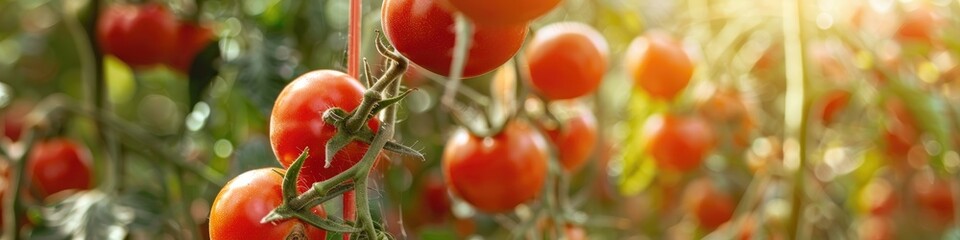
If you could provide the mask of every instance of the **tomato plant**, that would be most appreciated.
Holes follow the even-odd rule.
[[[672,100],[687,86],[693,73],[694,65],[691,59],[685,51],[680,43],[669,34],[661,30],[650,30],[645,34],[634,39],[625,53],[624,66],[634,81],[634,85],[656,99],[667,100]]]
[[[517,206],[534,198],[541,191],[547,171],[547,142],[530,124],[520,121],[515,121],[508,124],[500,133],[490,137],[484,137],[473,135],[465,130],[460,130],[450,137],[443,152],[442,165],[445,180],[455,195],[461,198],[481,211],[493,213],[511,211]]]
[[[359,161],[368,148],[366,144],[355,142],[350,143],[335,155],[329,168],[325,168],[325,155],[322,149],[326,149],[326,143],[336,134],[336,127],[325,122],[322,115],[330,108],[338,107],[350,112],[359,105],[363,96],[364,88],[359,81],[341,72],[330,70],[318,70],[303,74],[289,83],[278,96],[270,117],[270,142],[278,161],[285,167],[289,167],[305,148],[314,149],[304,164],[300,177],[300,186],[305,189],[313,183],[324,180],[348,169]],[[372,118],[367,125],[372,129],[377,129],[378,120]]]
[[[387,37],[396,49],[413,63],[431,72],[442,75],[448,75],[451,67],[453,48],[455,42],[454,23],[454,16],[434,0],[388,0],[384,2],[382,11],[383,29]],[[468,78],[478,76],[492,71],[503,64],[516,54],[523,42],[527,33],[527,24],[499,26],[494,26],[475,24],[472,42],[464,68],[462,77]]]
[[[149,67],[159,64],[165,63],[172,53],[176,52],[177,34],[178,25],[174,15],[161,4],[151,3],[139,6],[129,5],[113,5],[104,10],[100,18],[97,35],[100,46],[104,53],[113,55],[132,67],[137,68]]]
[[[277,222],[261,223],[261,219],[282,202],[281,183],[283,170],[279,169],[264,168],[244,172],[226,184],[216,197],[210,210],[210,221],[209,225],[210,239],[216,240],[223,239],[326,239],[325,231],[294,219]],[[314,213],[324,216],[326,212],[319,206],[313,209]]]
[[[92,173],[91,170],[92,159],[91,154],[86,147],[69,139],[61,138],[57,138],[38,142],[31,151],[29,162],[27,167],[31,181],[31,186],[36,192],[41,199],[45,198],[53,194],[66,190],[85,190],[91,188]]]
[[[215,36],[212,29],[205,25],[199,23],[185,22],[180,24],[177,29],[177,38],[174,49],[168,63],[173,68],[184,73],[188,73],[193,62],[199,52],[213,42]]]
[[[650,153],[660,168],[669,170],[685,172],[690,171],[698,167],[712,149],[715,141],[713,130],[705,120],[695,116],[680,116],[670,113],[653,115],[646,122],[643,127],[644,136],[647,142],[646,148]]]
[[[608,47],[606,41],[602,35],[590,26],[581,23],[571,22],[562,22],[548,25],[541,28],[537,31],[535,36],[528,45],[525,53],[529,71],[529,79],[532,87],[549,99],[567,99],[579,97],[593,92],[600,86],[607,68]]]
[[[689,183],[684,193],[684,202],[688,211],[695,216],[700,226],[706,229],[715,229],[728,221],[732,218],[736,204],[732,197],[721,190],[708,178],[700,178]]]
[[[597,129],[597,121],[593,113],[584,107],[579,107],[574,110],[576,113],[564,122],[557,128],[545,131],[548,137],[558,151],[557,155],[564,169],[569,172],[574,172],[584,165],[596,148],[598,136]]]
[[[464,14],[475,22],[483,24],[498,25],[508,25],[525,24],[547,13],[556,7],[562,1],[558,0],[526,0],[516,1],[502,0],[482,1],[460,0],[440,0],[445,4]]]

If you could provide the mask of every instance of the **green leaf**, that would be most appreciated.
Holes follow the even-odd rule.
[[[286,175],[284,176],[281,188],[282,188],[283,198],[284,204],[291,200],[298,196],[297,188],[297,184],[298,178],[304,162],[309,155],[309,147],[306,147],[297,159],[292,163],[287,171]]]
[[[204,92],[219,73],[218,64],[221,54],[218,42],[216,41],[212,41],[195,57],[189,69],[189,106],[193,106],[201,100]]]

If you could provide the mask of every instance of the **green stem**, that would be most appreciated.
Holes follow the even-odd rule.
[[[8,240],[19,239],[20,235],[19,233],[21,222],[19,216],[24,215],[23,204],[23,197],[19,196],[23,193],[23,188],[26,182],[25,171],[26,173],[30,153],[36,141],[36,135],[32,127],[26,134],[23,139],[26,144],[24,153],[13,164],[14,169],[12,179],[11,187],[4,200],[3,209],[7,209],[3,217],[3,222],[7,223],[3,229],[2,239]]]
[[[803,52],[804,47],[803,36],[803,22],[804,10],[801,0],[783,0],[783,25],[787,88],[785,106],[784,120],[785,124],[785,144],[794,141],[798,146],[794,148],[784,148],[784,161],[788,170],[793,172],[793,191],[791,205],[791,218],[788,226],[790,239],[798,238],[805,193],[806,169],[807,131],[805,91],[805,70]]]
[[[453,110],[452,107],[455,106],[455,98],[457,90],[460,86],[462,74],[469,54],[469,49],[472,43],[473,27],[472,23],[466,17],[458,13],[455,16],[455,23],[456,35],[452,62],[448,81],[441,102],[445,106]]]

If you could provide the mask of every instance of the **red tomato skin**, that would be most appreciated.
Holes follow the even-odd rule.
[[[3,114],[2,120],[4,135],[13,142],[17,142],[21,138],[24,125],[25,116],[32,110],[32,104],[27,102],[16,102],[7,107]]]
[[[577,109],[580,113],[574,117],[567,120],[564,125],[558,128],[546,131],[547,136],[557,149],[559,159],[565,171],[570,172],[574,172],[580,169],[587,161],[596,148],[596,143],[598,139],[597,130],[597,121],[592,112],[585,108]]]
[[[177,23],[174,15],[161,4],[151,3],[139,6],[125,5],[113,5],[104,10],[98,24],[98,42],[104,53],[113,55],[127,64],[134,68],[145,68],[166,62],[170,54],[176,51],[175,46],[177,39]]]
[[[474,136],[462,129],[455,133],[448,141],[443,154],[442,165],[445,180],[453,193],[472,205],[478,210],[489,213],[499,213],[511,211],[517,206],[536,197],[545,182],[548,155],[546,141],[539,133],[525,122],[510,122],[499,135],[488,138]]]
[[[27,167],[31,180],[31,184],[38,194],[41,199],[64,190],[85,190],[91,188],[91,169],[92,159],[89,149],[71,140],[64,138],[57,138],[39,142],[35,144],[31,150]]]
[[[370,145],[354,141],[349,144],[334,156],[330,168],[324,168],[326,143],[337,131],[335,127],[326,123],[321,117],[327,109],[338,107],[350,112],[360,105],[365,89],[357,80],[342,72],[331,70],[317,70],[302,75],[288,84],[277,97],[270,119],[270,140],[272,148],[280,163],[285,167],[289,167],[307,146],[310,150],[309,156],[306,160],[301,171],[299,183],[301,190],[308,188],[312,183],[328,179],[348,169],[360,161]],[[371,119],[367,125],[376,132],[380,121]]]
[[[636,86],[643,90],[653,98],[668,101],[674,99],[688,84],[693,74],[694,64],[679,42],[667,33],[659,30],[652,30],[632,41],[627,51],[624,63],[626,68],[631,75]]]
[[[445,76],[449,75],[453,57],[453,49],[455,41],[455,27],[453,15],[433,0],[385,0],[382,10],[383,27],[385,34],[396,49],[413,63],[431,72]],[[467,78],[478,76],[494,70],[506,62],[517,53],[522,44],[527,33],[527,24],[500,26],[490,26],[474,24],[474,32],[462,77]]]
[[[421,192],[421,212],[425,215],[427,222],[437,223],[441,223],[451,215],[451,203],[447,193],[447,188],[445,185],[443,180],[438,176],[431,176],[426,179]]]
[[[700,165],[714,145],[715,137],[713,131],[707,122],[698,117],[686,117],[667,114],[652,116],[644,125],[644,135],[647,140],[647,149],[660,168],[674,171],[685,172],[693,170]]]
[[[479,23],[491,25],[508,25],[525,24],[536,19],[554,9],[562,1],[558,0],[488,0],[484,1],[468,0],[440,0],[441,3],[465,15],[473,21]]]
[[[920,175],[914,176],[912,187],[915,193],[917,201],[926,212],[931,214],[938,220],[942,222],[951,222],[954,218],[954,200],[951,192],[950,181],[940,178],[932,178],[928,176]]]
[[[207,26],[194,23],[183,23],[179,25],[175,50],[169,60],[168,65],[174,69],[182,73],[188,73],[192,64],[198,53],[211,43],[215,38],[213,31]]]
[[[834,122],[842,110],[847,106],[849,102],[851,97],[851,93],[847,91],[838,89],[830,92],[824,97],[820,108],[821,112],[820,119],[824,125],[828,125]]]
[[[696,216],[699,224],[706,229],[715,229],[727,222],[732,218],[735,207],[735,202],[728,194],[721,192],[708,178],[700,178],[690,183],[685,191],[684,201],[689,211]]]
[[[581,23],[571,22],[563,22],[548,25],[540,29],[527,47],[526,58],[529,70],[531,86],[547,98],[555,100],[577,98],[595,91],[600,85],[607,67],[608,46],[603,36],[590,26]]]
[[[219,193],[214,201],[210,211],[209,231],[211,240],[230,239],[287,239],[287,236],[297,228],[305,235],[303,239],[326,239],[325,231],[295,219],[291,219],[263,224],[259,221],[271,211],[282,203],[282,196],[281,185],[283,177],[274,171],[284,172],[284,170],[273,168],[263,168],[245,172],[228,182]],[[325,217],[327,213],[318,205],[314,210],[316,214]]]

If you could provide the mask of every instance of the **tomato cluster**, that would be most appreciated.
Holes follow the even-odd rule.
[[[97,30],[97,40],[104,53],[112,55],[134,68],[143,68],[166,64],[181,72],[188,72],[193,60],[200,51],[213,41],[214,37],[212,30],[204,25],[188,22],[179,22],[174,15],[164,6],[155,2],[142,5],[127,5],[123,4],[111,5],[102,12]]]

